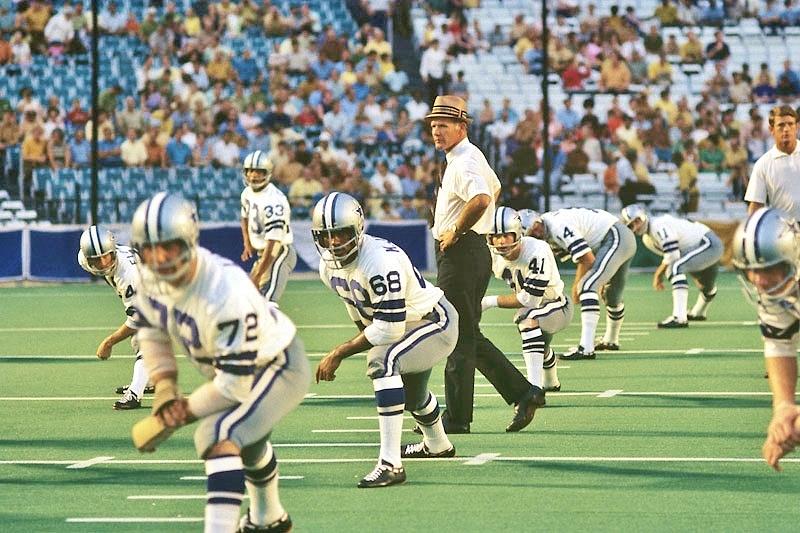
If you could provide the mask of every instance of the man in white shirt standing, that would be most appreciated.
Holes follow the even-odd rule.
[[[436,241],[438,274],[436,282],[459,313],[459,340],[448,360],[445,370],[445,392],[447,407],[443,420],[447,433],[469,433],[473,412],[474,373],[477,368],[493,385],[508,404],[516,404],[515,415],[505,431],[512,432],[520,431],[531,422],[541,395],[497,347],[480,332],[481,303],[491,276],[491,259],[485,236],[491,230],[495,204],[500,192],[500,182],[481,151],[467,139],[467,129],[472,120],[468,115],[466,102],[458,96],[447,95],[436,97],[431,113],[426,116],[436,148],[446,153],[447,165],[438,190],[432,232]]]
[[[757,160],[753,168],[744,199],[749,202],[748,214],[752,214],[760,208],[768,205],[782,210],[795,220],[800,220],[800,151],[797,140],[797,112],[789,105],[780,105],[773,108],[770,112],[768,121],[770,131],[776,144]]]
[[[446,53],[440,47],[439,39],[433,39],[427,50],[422,54],[420,62],[420,74],[427,87],[427,100],[430,101],[437,97],[442,92],[446,91],[445,70],[445,65],[447,57]]]

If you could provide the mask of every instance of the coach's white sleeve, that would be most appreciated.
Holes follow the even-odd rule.
[[[769,153],[769,151],[760,158],[755,163],[749,180],[744,199],[749,202],[755,202],[763,204],[767,204],[767,199],[766,178],[767,180],[766,170]]]

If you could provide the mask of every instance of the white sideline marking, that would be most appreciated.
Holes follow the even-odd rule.
[[[132,500],[186,500],[205,499],[208,497],[207,494],[200,494],[196,495],[130,495],[125,499]],[[244,495],[244,498],[249,498],[249,495]]]
[[[99,456],[88,460],[75,463],[70,465],[65,468],[70,469],[80,469],[87,468],[94,465],[106,462],[115,458],[112,456]]]
[[[203,481],[207,480],[207,476],[182,476],[179,480],[190,481]],[[279,480],[301,480],[305,478],[305,476],[291,476],[279,475]],[[129,499],[131,498],[129,495]]]
[[[702,353],[705,351],[703,348],[692,348],[694,349],[690,349],[685,352],[688,355],[694,355]]]
[[[311,448],[344,447],[375,447],[379,445],[376,443],[300,443],[274,444],[271,445],[276,448]]]
[[[623,390],[621,389],[610,389],[612,390],[607,390],[597,395],[598,398],[608,398],[613,397],[623,392]]]
[[[470,466],[482,465],[486,463],[491,461],[501,455],[498,453],[483,453],[477,455],[474,457],[469,459],[462,464]]]
[[[169,517],[161,518],[139,517],[120,518],[108,517],[88,517],[84,518],[67,518],[65,522],[72,523],[196,523],[205,521],[203,517]]]
[[[348,420],[375,420],[380,418],[380,416],[376,415],[374,416],[349,416],[345,418]],[[404,420],[413,419],[413,417],[408,415],[404,415],[403,418]]]
[[[381,429],[314,429],[311,433],[379,433]],[[403,429],[402,432],[411,432],[411,429]]]

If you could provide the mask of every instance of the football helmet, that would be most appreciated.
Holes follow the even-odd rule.
[[[631,204],[622,209],[621,214],[622,222],[632,230],[634,229],[630,226],[636,221],[639,220],[643,222],[634,232],[636,235],[641,236],[646,233],[649,223],[649,216],[645,208],[638,204]]]
[[[199,223],[194,204],[178,195],[165,192],[160,192],[138,206],[134,214],[131,227],[131,243],[138,250],[145,268],[156,280],[170,282],[182,277],[190,267],[192,260],[196,257],[199,234]],[[167,262],[160,262],[154,253],[145,254],[145,250],[150,249],[159,244],[174,242],[180,243],[181,251],[179,255]]]
[[[522,209],[517,211],[522,225],[523,234],[527,234],[527,233],[530,228],[536,221],[541,219],[541,215],[537,211],[530,209]]]
[[[266,187],[272,178],[273,164],[268,158],[266,152],[259,150],[249,153],[245,158],[242,166],[243,170],[243,178],[245,185],[250,186],[252,190],[258,192]]]
[[[80,249],[87,263],[87,270],[92,274],[98,276],[107,276],[114,272],[117,264],[116,240],[114,235],[110,230],[98,225],[92,225],[81,233],[80,242]],[[111,261],[107,266],[103,266],[106,260],[104,258],[110,255]]]
[[[513,209],[508,207],[500,206],[495,209],[491,230],[486,235],[487,243],[492,252],[501,256],[505,256],[512,252],[519,244],[523,236],[523,229],[519,214]],[[507,234],[513,234],[514,238],[512,242],[505,244],[495,244],[494,239]]]
[[[312,233],[313,239],[322,258],[327,263],[339,268],[351,263],[358,253],[363,238],[364,228],[364,212],[358,201],[344,193],[334,192],[327,195],[317,202],[312,213]]]
[[[800,258],[798,251],[798,232],[794,223],[783,213],[777,209],[765,207],[757,210],[738,226],[733,238],[733,265],[747,276],[747,271],[767,269],[781,264],[785,265],[783,278],[778,278],[769,286],[759,284],[756,288],[761,298],[774,299],[785,298],[797,292],[797,284],[788,282],[797,277],[797,263]]]

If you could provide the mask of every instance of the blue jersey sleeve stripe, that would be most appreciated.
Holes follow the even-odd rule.
[[[244,366],[234,365],[230,365],[217,363],[213,366],[221,371],[227,373],[235,375],[249,375],[254,373],[255,369],[255,365],[248,365]]]
[[[219,359],[227,361],[237,360],[248,361],[254,361],[257,356],[257,351],[243,351],[223,355],[219,356]]]
[[[403,311],[399,313],[387,313],[376,311],[373,315],[373,320],[378,320],[388,322],[402,322],[406,320],[406,313],[407,312]]]
[[[579,238],[568,245],[568,249],[571,251],[575,248],[581,246],[588,246],[585,240],[581,238]]]
[[[406,305],[405,299],[397,299],[393,300],[384,300],[376,303],[374,307],[376,309],[384,310],[399,309],[405,309]]]

